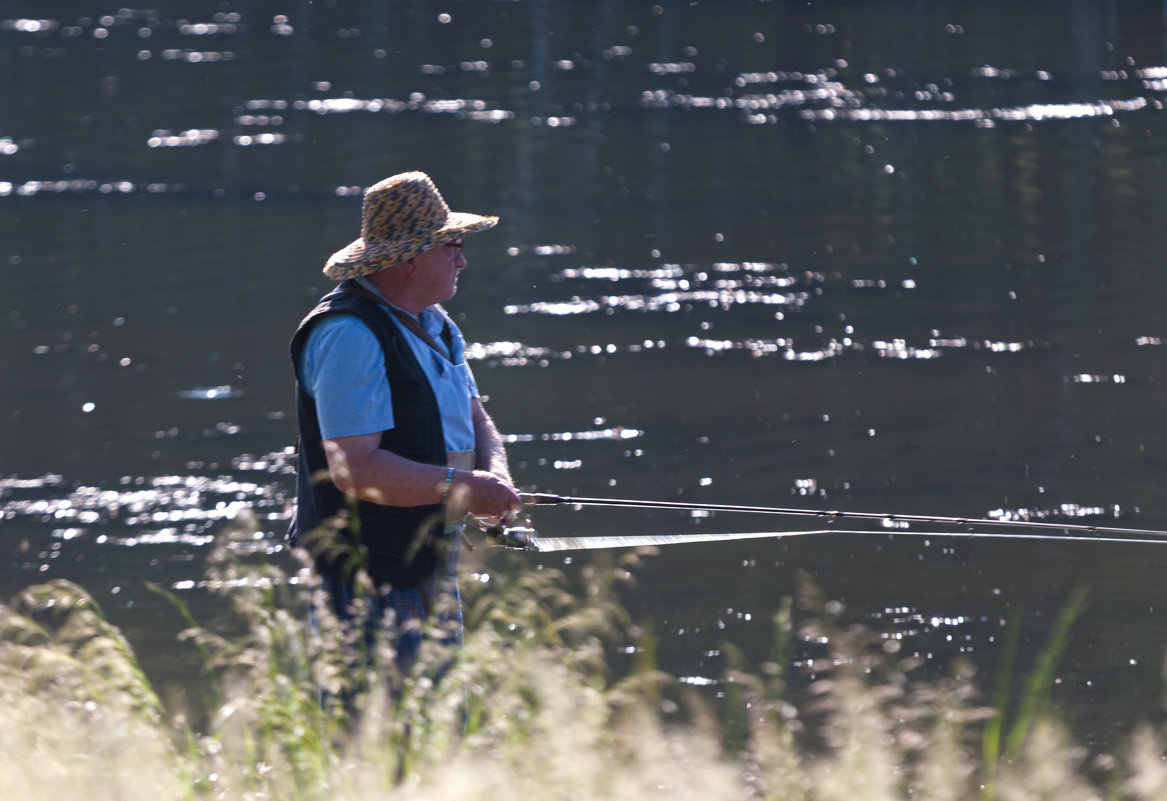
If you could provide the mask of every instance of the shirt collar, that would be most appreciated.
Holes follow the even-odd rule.
[[[438,306],[431,306],[423,309],[419,315],[414,315],[386,298],[366,276],[358,276],[355,280],[359,285],[375,294],[387,304],[418,320],[422,327],[433,336],[441,331],[445,321],[444,315],[438,311]]]

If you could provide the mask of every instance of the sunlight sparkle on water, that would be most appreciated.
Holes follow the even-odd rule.
[[[548,442],[554,441],[559,442],[608,440],[624,440],[633,439],[643,436],[644,432],[634,428],[617,427],[596,430],[573,432],[552,432],[540,434],[511,434],[503,435],[504,442],[510,443],[533,442],[537,441]]]
[[[178,398],[201,400],[220,400],[240,397],[243,392],[226,385],[214,387],[198,388],[177,392]]]
[[[1056,507],[1050,508],[1036,508],[994,509],[986,513],[987,518],[1004,521],[1030,521],[1055,522],[1060,519],[1078,520],[1083,518],[1096,517],[1119,519],[1125,513],[1118,504],[1108,507],[1078,505],[1074,503],[1063,503]],[[1137,514],[1139,509],[1132,510]]]

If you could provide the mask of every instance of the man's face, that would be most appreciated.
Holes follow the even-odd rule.
[[[463,254],[462,239],[452,242],[441,245],[418,256],[413,259],[417,269],[414,279],[419,290],[432,299],[430,303],[438,303],[451,299],[456,292],[458,274],[467,265]]]

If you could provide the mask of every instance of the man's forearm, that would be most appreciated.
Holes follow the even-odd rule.
[[[363,437],[325,441],[325,449],[328,456],[331,478],[343,492],[367,501],[385,505],[408,507],[438,502],[445,477],[445,466],[418,463],[379,448],[379,434],[370,441]],[[359,447],[344,447],[349,443],[356,443],[365,440]]]
[[[415,462],[380,448],[378,434],[324,441],[329,463],[329,473],[334,483],[345,493],[378,504],[407,507],[439,503],[446,488],[447,467]],[[511,486],[509,478],[495,472],[477,472],[455,470],[449,488],[450,498],[457,497],[468,513],[477,516],[500,517],[521,507],[520,499]],[[506,470],[505,452],[501,447],[501,439],[495,430],[493,439],[497,441],[498,449],[486,448],[497,455],[485,457],[497,469]],[[488,432],[484,432],[485,441],[490,442],[492,438]]]
[[[485,470],[503,479],[509,484],[513,483],[510,473],[507,456],[502,438],[491,418],[485,415],[475,420],[475,443],[476,469]]]

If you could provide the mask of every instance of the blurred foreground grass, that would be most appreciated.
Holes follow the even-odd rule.
[[[1074,615],[1073,603],[1053,628],[1047,650],[1020,699],[982,698],[968,672],[929,682],[913,681],[913,665],[886,651],[880,638],[861,627],[839,627],[810,586],[776,617],[774,658],[754,671],[731,669],[723,678],[724,710],[712,711],[699,696],[653,668],[649,641],[641,666],[628,677],[614,682],[606,675],[605,651],[629,630],[614,589],[631,576],[636,558],[581,571],[587,587],[571,591],[554,570],[527,571],[468,584],[466,653],[437,686],[426,678],[428,654],[397,696],[385,694],[383,681],[370,681],[355,710],[333,700],[365,679],[346,667],[344,635],[325,615],[314,629],[306,623],[308,590],[265,563],[239,558],[229,531],[211,563],[210,584],[229,594],[247,633],[230,639],[195,626],[183,634],[203,652],[212,689],[190,709],[162,703],[125,640],[82,588],[62,581],[29,588],[0,607],[0,794],[20,801],[234,799],[575,799],[927,799],[1167,799],[1164,733],[1145,726],[1115,755],[1088,758],[1047,710],[1048,681]],[[810,692],[791,692],[789,647],[794,641],[819,645]]]

